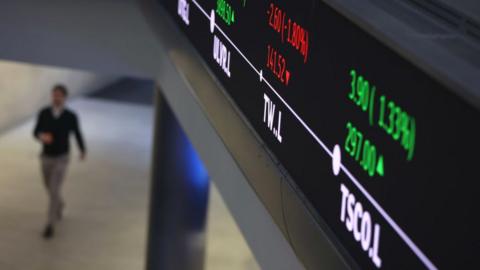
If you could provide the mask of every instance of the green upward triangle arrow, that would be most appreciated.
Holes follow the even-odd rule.
[[[380,156],[378,161],[376,170],[379,176],[384,176],[384,165],[383,156]]]

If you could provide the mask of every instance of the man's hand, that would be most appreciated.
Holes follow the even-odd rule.
[[[86,159],[86,153],[84,152],[83,151],[80,155],[80,159],[81,161],[85,161]]]
[[[49,145],[53,143],[53,135],[51,133],[45,132],[44,133],[40,133],[38,138],[39,138],[40,141],[44,144]]]

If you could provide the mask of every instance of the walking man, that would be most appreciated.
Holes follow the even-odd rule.
[[[68,94],[67,88],[61,85],[57,85],[52,90],[52,105],[43,109],[39,112],[38,119],[34,131],[34,136],[43,146],[41,157],[41,167],[45,186],[47,190],[49,198],[48,219],[43,235],[47,239],[53,237],[56,222],[62,218],[63,211],[65,204],[61,194],[61,188],[69,162],[69,152],[70,148],[69,141],[70,134],[74,134],[81,153],[80,159],[84,160],[86,156],[86,150],[79,124],[76,114],[66,108],[65,104]]]

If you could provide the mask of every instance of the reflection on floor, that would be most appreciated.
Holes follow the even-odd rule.
[[[89,155],[86,162],[79,162],[74,152],[68,177],[63,191],[67,200],[66,216],[58,228],[56,237],[50,241],[43,240],[40,235],[45,222],[47,198],[39,177],[38,146],[32,139],[31,131],[33,120],[1,136],[0,143],[0,269],[25,270],[70,270],[111,269],[118,270],[144,269],[150,155],[152,127],[152,107],[91,99],[81,99],[73,102],[72,107],[80,113],[82,123],[88,143]],[[206,269],[258,269],[253,257],[215,189],[212,191],[208,240],[209,244]]]

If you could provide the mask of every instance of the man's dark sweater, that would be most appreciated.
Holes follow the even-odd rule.
[[[84,154],[86,150],[81,132],[79,126],[77,116],[72,111],[65,109],[56,119],[50,106],[40,111],[34,131],[34,135],[37,139],[41,133],[51,133],[54,141],[50,144],[44,144],[42,154],[51,157],[55,157],[70,153],[69,152],[70,147],[69,140],[69,135],[73,132],[76,138],[79,148]]]

